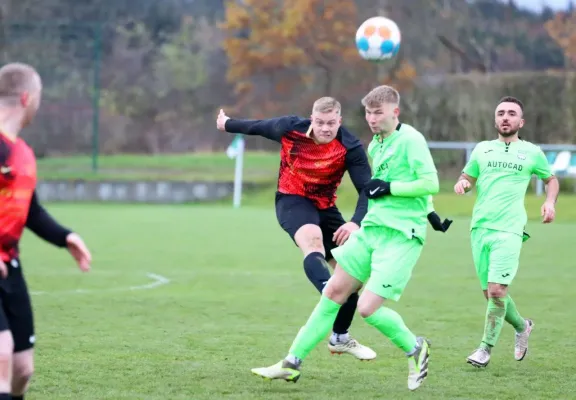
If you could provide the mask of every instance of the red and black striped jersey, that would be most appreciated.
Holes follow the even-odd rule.
[[[281,143],[278,185],[278,192],[285,194],[298,195],[308,198],[314,202],[318,209],[324,209],[334,206],[337,198],[336,193],[346,170],[360,195],[352,221],[359,225],[367,210],[367,199],[362,190],[364,186],[371,178],[371,171],[365,151],[360,141],[349,131],[344,127],[340,127],[335,139],[327,144],[318,144],[306,134],[310,127],[311,120],[296,116],[285,116],[266,120],[244,120],[228,119],[225,127],[227,132],[249,135],[258,135]]]
[[[25,226],[42,238],[62,248],[66,243],[66,237],[70,232],[55,222],[39,203],[35,191],[37,180],[36,159],[33,151],[20,137],[13,141],[0,133],[0,260],[7,262],[19,256],[18,245]]]

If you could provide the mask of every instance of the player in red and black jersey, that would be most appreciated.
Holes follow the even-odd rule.
[[[33,348],[35,340],[33,316],[30,298],[19,257],[18,245],[25,226],[41,238],[58,247],[67,247],[83,272],[90,269],[91,257],[90,253],[80,236],[57,223],[40,204],[35,189],[37,180],[35,156],[31,148],[18,136],[21,130],[31,122],[39,107],[42,88],[41,78],[32,67],[22,64],[8,64],[0,69],[0,277],[0,400],[12,399],[16,400],[23,399],[33,371]]]
[[[314,103],[311,117],[286,116],[263,120],[247,120],[231,119],[221,110],[217,120],[217,129],[227,132],[261,136],[281,143],[281,157],[276,201],[276,214],[280,225],[291,237],[304,254],[304,269],[310,281],[321,292],[331,275],[325,266],[327,261],[334,267],[331,250],[345,242],[353,231],[358,229],[367,209],[367,199],[363,191],[364,186],[371,178],[371,171],[364,148],[359,140],[342,125],[341,104],[331,97],[323,97]],[[354,293],[340,309],[333,330],[328,347],[332,353],[347,353],[363,360],[375,359],[376,354],[373,350],[360,344],[348,334],[356,309],[358,294]],[[355,211],[350,221],[346,222],[336,206],[336,192],[347,170],[359,196]]]

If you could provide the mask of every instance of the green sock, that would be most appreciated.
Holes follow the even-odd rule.
[[[494,347],[500,335],[506,314],[507,297],[503,298],[489,298],[487,308],[484,334],[482,340],[482,346],[488,349]]]
[[[524,331],[526,327],[526,322],[524,318],[520,315],[512,298],[508,295],[506,299],[507,301],[506,310],[505,321],[512,325],[516,331],[519,333]]]
[[[302,360],[325,338],[331,330],[341,305],[322,295],[320,300],[305,325],[301,328],[294,341],[288,354]]]
[[[364,319],[368,324],[374,327],[391,340],[394,344],[405,352],[410,353],[415,349],[417,341],[416,337],[406,326],[401,316],[394,310],[384,307],[380,307],[377,311]]]

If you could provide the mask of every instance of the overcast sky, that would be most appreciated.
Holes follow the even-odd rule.
[[[562,9],[566,8],[567,4],[568,4],[569,0],[516,0],[516,4],[521,7],[529,8],[531,9],[540,10],[543,4],[547,5],[555,9]]]

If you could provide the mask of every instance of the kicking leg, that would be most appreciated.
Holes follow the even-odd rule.
[[[310,281],[321,294],[331,276],[325,257],[325,251],[323,233],[318,225],[310,224],[306,224],[297,231],[294,237],[295,241],[304,254],[304,269],[307,276]],[[371,349],[362,345],[350,336],[348,332],[355,312],[358,299],[358,293],[354,292],[346,300],[338,312],[336,319],[333,326],[333,332],[328,345],[329,350],[334,354],[350,354],[361,360],[371,360],[376,357],[376,353]],[[330,257],[332,265],[336,265],[334,259]]]
[[[370,347],[360,344],[357,340],[350,336],[349,331],[356,310],[359,296],[357,291],[350,295],[339,311],[333,326],[333,331],[328,344],[329,351],[333,354],[349,354],[362,361],[367,361],[375,359],[377,355]],[[330,259],[330,266],[336,266],[335,259]]]

